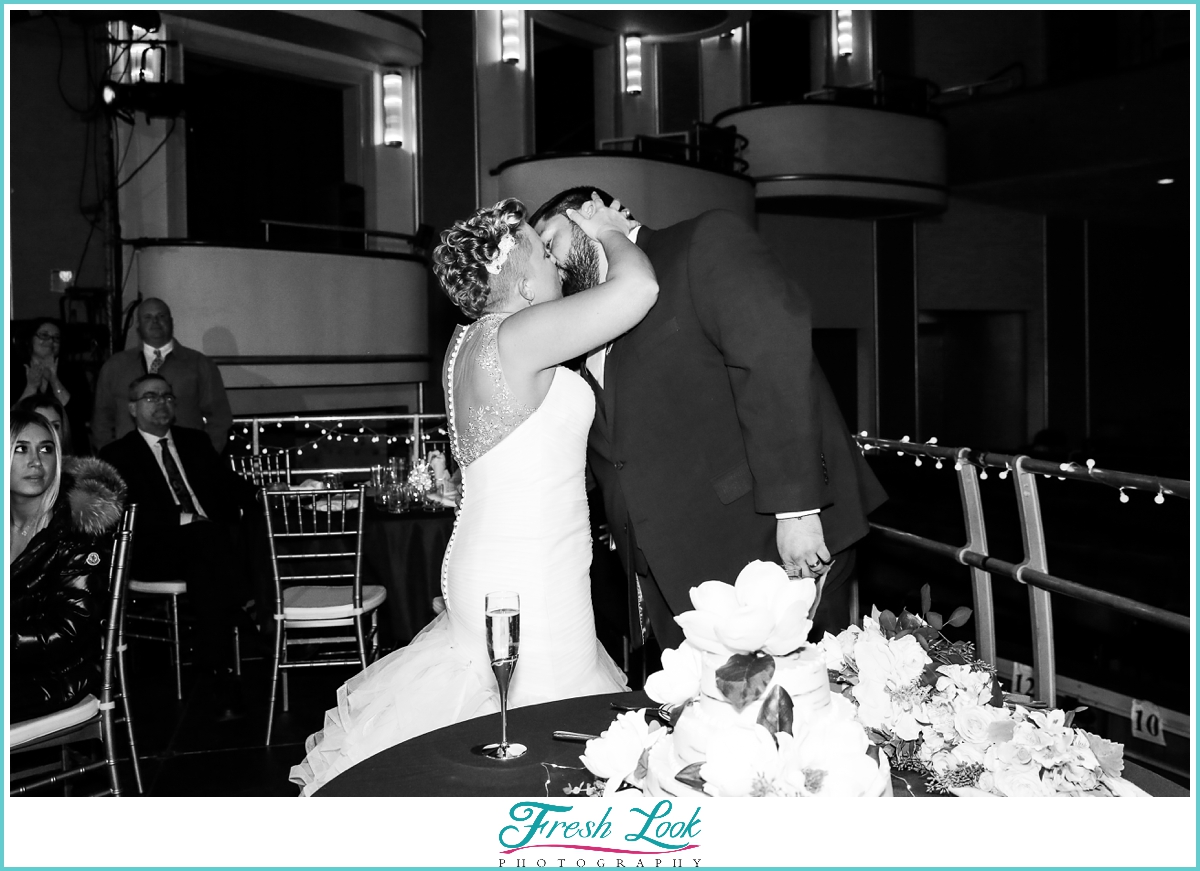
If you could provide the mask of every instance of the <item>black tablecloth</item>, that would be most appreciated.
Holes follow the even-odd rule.
[[[373,506],[368,508],[363,532],[363,583],[381,585],[389,591],[381,623],[381,644],[392,649],[406,643],[433,618],[432,599],[440,594],[440,575],[443,557],[453,528],[454,513],[451,509],[394,514],[378,511]]]
[[[319,796],[399,796],[546,797],[548,771],[541,763],[578,768],[584,744],[554,740],[550,735],[555,729],[600,734],[617,714],[609,707],[612,701],[627,705],[648,705],[648,698],[641,692],[590,696],[511,710],[508,722],[509,741],[524,743],[529,751],[520,759],[498,762],[472,753],[472,748],[500,739],[500,714],[489,715],[458,723],[391,747],[347,770],[315,794]],[[1127,761],[1124,777],[1154,796],[1187,796],[1187,790]],[[928,796],[921,779],[911,772],[893,773],[895,796]]]

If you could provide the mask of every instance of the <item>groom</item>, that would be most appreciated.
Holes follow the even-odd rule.
[[[639,325],[587,358],[585,367],[598,392],[597,412],[589,437],[589,462],[602,490],[609,528],[631,584],[630,613],[634,644],[640,644],[644,613],[662,650],[680,645],[684,635],[672,617],[691,608],[689,589],[711,578],[730,582],[754,558],[780,562],[807,577],[826,576],[815,628],[843,629],[849,622],[849,583],[855,561],[852,546],[868,532],[867,514],[887,498],[850,435],[811,348],[811,304],[752,228],[731,212],[711,211],[661,230],[636,226],[630,236],[652,261],[659,284],[659,301]],[[583,186],[561,192],[540,207],[529,220],[561,265],[565,294],[585,289],[605,280],[607,267],[602,249],[565,217],[567,208],[580,209],[595,188]]]

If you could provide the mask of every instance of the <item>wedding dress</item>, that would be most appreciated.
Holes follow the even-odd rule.
[[[306,758],[290,772],[307,796],[354,764],[404,740],[450,724],[499,710],[499,700],[485,642],[484,598],[489,591],[512,590],[520,596],[520,649],[508,696],[511,707],[629,689],[624,676],[596,638],[590,591],[591,536],[584,480],[586,441],[595,406],[594,394],[580,375],[558,366],[548,393],[538,407],[523,406],[512,396],[500,367],[496,334],[505,315],[487,315],[466,328],[459,327],[442,375],[449,399],[452,449],[462,469],[462,501],[442,567],[441,588],[447,607],[406,646],[376,662],[342,686],[320,732],[308,737]],[[473,373],[491,388],[491,395],[466,408],[456,408]]]

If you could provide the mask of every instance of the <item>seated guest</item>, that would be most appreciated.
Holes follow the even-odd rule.
[[[36,413],[44,417],[55,431],[59,438],[62,454],[67,457],[74,454],[72,447],[72,432],[63,407],[53,395],[44,393],[36,393],[21,399],[13,406],[14,410],[22,410]]]
[[[138,347],[116,353],[105,362],[99,375],[92,421],[92,439],[98,449],[130,432],[134,426],[126,411],[126,389],[131,380],[143,374],[160,374],[174,386],[176,422],[181,426],[205,430],[217,454],[224,450],[232,422],[232,414],[218,367],[201,352],[185,347],[174,339],[173,320],[169,307],[161,300],[148,297],[138,307],[138,334],[142,341]]]
[[[77,441],[73,450],[68,442],[64,442],[64,453],[88,453],[87,424],[92,408],[91,387],[82,367],[60,358],[62,343],[62,327],[54,318],[41,318],[34,321],[29,335],[17,359],[11,364],[10,395],[12,404],[38,394],[51,395],[62,407],[60,417],[70,417],[68,430]]]
[[[186,596],[196,615],[196,655],[203,677],[214,680],[217,719],[229,719],[242,715],[239,689],[224,663],[229,661],[239,598],[238,561],[235,556],[241,510],[254,504],[255,488],[239,477],[221,460],[205,432],[175,425],[176,398],[170,383],[160,375],[147,374],[135,379],[128,387],[128,411],[135,429],[103,448],[100,456],[113,464],[127,481],[131,501],[139,504],[131,576],[142,581],[183,580],[189,585]]]
[[[10,416],[10,603],[11,723],[42,716],[73,705],[98,688],[102,661],[101,626],[106,607],[111,535],[119,526],[127,488],[111,465],[93,458],[63,458],[55,429],[42,416],[19,408]]]

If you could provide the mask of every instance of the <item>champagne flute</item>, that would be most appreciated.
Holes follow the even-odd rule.
[[[507,739],[507,704],[509,684],[517,661],[520,635],[520,611],[518,594],[511,591],[489,592],[485,598],[486,639],[489,657],[497,681],[500,698],[501,714],[501,742],[483,747],[483,755],[498,760],[514,759],[523,756],[528,748],[518,743],[509,743]]]

